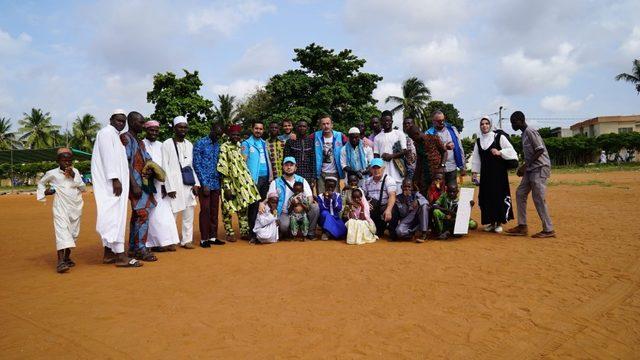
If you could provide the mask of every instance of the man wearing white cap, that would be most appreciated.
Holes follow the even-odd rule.
[[[150,211],[149,216],[149,230],[146,246],[154,251],[175,251],[175,245],[179,243],[179,236],[170,202],[170,198],[166,195],[166,191],[162,191],[165,183],[154,179],[154,184],[157,191],[156,196],[157,206]],[[162,142],[157,141],[159,133],[159,122],[154,120],[149,120],[144,125],[146,136],[143,140],[147,151],[154,162],[162,166]]]
[[[110,124],[99,131],[94,145],[91,163],[91,171],[97,211],[96,229],[101,238],[104,248],[103,264],[115,264],[120,267],[138,267],[143,265],[139,261],[126,257],[124,250],[125,232],[127,221],[127,213],[129,186],[129,168],[125,148],[120,139],[120,132],[124,129],[126,122],[126,116],[123,110],[118,109],[114,111],[110,118]]]
[[[342,147],[341,151],[340,162],[347,177],[354,175],[358,177],[360,186],[364,186],[364,180],[369,174],[369,166],[370,162],[373,158],[373,152],[371,147],[365,146],[364,142],[360,139],[360,130],[356,127],[351,127],[348,132],[348,142]]]
[[[193,249],[193,231],[194,211],[196,204],[196,198],[200,185],[199,181],[193,170],[193,146],[191,142],[185,138],[188,130],[187,119],[183,116],[177,116],[173,121],[174,136],[163,143],[162,148],[163,168],[166,172],[165,189],[170,200],[173,213],[176,218],[181,212],[182,216],[182,237],[180,243],[183,248],[188,249]]]

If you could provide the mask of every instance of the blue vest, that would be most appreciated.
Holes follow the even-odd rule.
[[[353,170],[357,171],[362,170],[366,170],[368,166],[368,163],[364,149],[364,145],[361,139],[356,149],[353,148],[350,142],[344,145],[346,160],[347,164],[343,164],[344,166],[348,166]],[[358,155],[354,157],[354,153]]]
[[[278,197],[277,214],[280,215],[282,211],[285,202],[285,198],[287,186],[282,176],[278,177],[274,180],[276,185],[276,190],[278,193]],[[294,173],[294,182],[300,182],[304,183],[304,178]]]
[[[267,147],[266,146],[266,142],[262,139],[257,139],[253,136],[251,136],[242,142],[242,151],[243,155],[247,157],[246,162],[247,162],[247,166],[254,182],[257,184],[260,170],[260,148],[262,148],[265,158],[269,179],[272,175],[272,171]]]
[[[340,155],[343,144],[343,133],[333,130],[333,148],[334,162],[340,179],[343,178],[343,172],[341,164]],[[323,132],[320,130],[314,133],[315,156],[316,158],[316,177],[320,178],[321,174],[322,164],[323,147],[324,141],[323,136]]]
[[[457,168],[465,168],[464,162],[462,158],[462,154],[457,135],[451,124],[445,122],[445,126],[449,132],[454,146],[454,157]],[[436,130],[433,126],[426,131],[426,133],[432,135],[436,135]]]

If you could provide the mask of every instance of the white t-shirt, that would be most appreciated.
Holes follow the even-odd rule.
[[[283,214],[287,214],[288,210],[286,206],[291,196],[293,196],[293,193],[291,189],[285,185],[284,204],[282,211]],[[305,196],[313,198],[313,193],[307,181],[303,179],[303,192]],[[277,194],[278,188],[275,179],[270,184],[269,188],[268,193],[276,192]],[[290,181],[285,178],[285,180],[292,188],[295,182],[295,178],[292,178]],[[279,197],[283,195],[278,193]]]
[[[323,140],[324,140],[322,149],[323,153],[322,160],[322,165],[321,169],[322,173],[337,173],[334,156],[333,147],[333,141],[334,137],[332,136],[327,138],[323,136]]]
[[[383,131],[376,135],[374,142],[374,154],[377,154],[381,156],[386,153],[389,154],[394,154],[393,147],[396,142],[399,142],[402,150],[407,150],[406,135],[402,132],[395,129],[387,133]],[[403,178],[395,166],[391,161],[385,161],[385,173],[400,183],[402,182]]]

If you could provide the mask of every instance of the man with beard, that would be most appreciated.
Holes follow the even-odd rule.
[[[465,157],[460,135],[455,127],[445,121],[445,114],[438,110],[433,113],[432,116],[433,127],[427,130],[427,134],[438,136],[447,149],[447,153],[444,171],[445,181],[446,185],[453,184],[457,184],[457,171],[460,170],[460,178],[466,176]]]

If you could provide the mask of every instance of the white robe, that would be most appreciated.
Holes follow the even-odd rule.
[[[518,155],[513,146],[504,135],[500,137],[501,157],[505,160],[518,160]],[[480,173],[481,161],[477,142],[476,141],[471,158],[472,172]],[[480,138],[480,145],[483,150],[489,148],[494,141],[496,133],[491,131],[486,134],[481,133]]]
[[[153,180],[157,193],[155,197],[157,201],[157,206],[151,209],[149,216],[149,227],[146,247],[161,247],[179,243],[179,236],[168,195],[162,199],[161,188],[163,183],[157,180]],[[162,143],[158,141],[152,142],[145,138],[143,141],[147,150],[153,161],[162,166]]]
[[[91,170],[94,194],[96,202],[97,214],[96,229],[101,238],[104,246],[109,248],[115,253],[124,253],[125,232],[127,224],[127,216],[129,185],[129,167],[125,148],[122,144],[117,129],[109,125],[98,131],[93,149],[91,164]],[[119,197],[114,195],[113,190],[112,179],[118,179],[122,185],[122,193]]]
[[[175,199],[170,198],[170,201],[173,213],[177,213],[184,210],[188,207],[196,207],[196,198],[192,191],[192,186],[185,185],[183,184],[180,165],[183,167],[189,166],[193,169],[193,145],[186,138],[183,145],[179,145],[178,148],[180,155],[179,163],[173,139],[169,137],[162,145],[162,162],[161,166],[165,170],[166,174],[165,188],[168,193],[175,191],[176,195]],[[194,172],[195,183],[198,187],[200,185],[197,177]],[[183,146],[184,151],[180,147]]]
[[[259,213],[257,216],[255,225],[253,230],[256,234],[256,238],[262,243],[276,243],[279,239],[279,231],[278,226],[276,222],[277,216],[272,214],[270,211],[266,211],[263,213]],[[268,205],[264,204],[267,206],[268,210]]]
[[[36,196],[38,201],[46,202],[45,190],[48,183],[55,189],[53,204],[53,219],[57,250],[75,247],[75,241],[79,235],[81,214],[82,214],[83,202],[82,194],[85,190],[85,185],[78,170],[74,168],[74,179],[69,179],[59,167],[46,172],[38,182]]]

